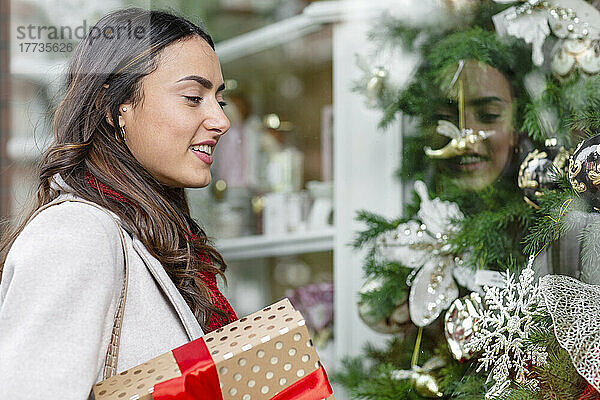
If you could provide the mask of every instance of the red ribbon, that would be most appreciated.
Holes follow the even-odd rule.
[[[269,400],[320,400],[325,399],[333,393],[324,369],[322,366],[316,370],[284,389]]]
[[[600,399],[600,395],[592,385],[588,384],[588,385],[585,390],[580,396],[577,400],[596,400]]]
[[[171,351],[183,375],[154,385],[153,400],[202,400],[206,399],[217,400],[223,400],[216,367],[202,337]],[[321,367],[289,386],[274,396],[269,400],[321,400],[327,398],[333,393],[323,366]]]
[[[209,399],[222,400],[222,396],[220,388],[218,376],[214,362],[202,337],[184,345],[172,350],[173,355],[182,374],[182,376],[154,385],[153,400],[182,400]],[[201,388],[200,392],[197,390]]]

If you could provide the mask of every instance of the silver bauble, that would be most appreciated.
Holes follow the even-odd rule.
[[[462,361],[472,358],[474,354],[473,350],[467,346],[470,341],[479,328],[480,319],[483,312],[483,308],[481,296],[476,291],[454,301],[446,313],[444,321],[445,334],[450,351],[455,359]]]
[[[358,305],[358,309],[359,315],[363,322],[372,329],[380,333],[391,334],[399,333],[405,331],[410,324],[410,318],[408,308],[408,294],[397,300],[397,306],[393,312],[388,316],[384,318],[378,318],[374,317],[373,309],[370,304],[359,300]],[[383,280],[380,278],[369,278],[362,287],[359,293],[364,294],[380,290],[383,285]]]

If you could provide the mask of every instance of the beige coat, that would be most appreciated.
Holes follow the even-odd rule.
[[[108,214],[90,205],[76,202],[66,202],[48,208],[36,216],[20,234],[9,252],[0,284],[0,399],[21,400],[36,399],[84,400],[91,396],[91,386],[101,379],[115,313],[124,277],[124,259],[118,228]],[[152,256],[138,238],[125,234],[129,263],[129,282],[123,322],[117,372],[128,369],[203,335],[200,325],[158,260]],[[60,198],[74,196],[63,180],[56,176],[53,185],[61,190]]]

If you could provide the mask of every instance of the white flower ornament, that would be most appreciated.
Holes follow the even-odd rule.
[[[456,204],[438,199],[430,200],[426,186],[422,181],[416,181],[414,187],[421,199],[421,206],[417,215],[420,221],[414,220],[401,224],[394,230],[382,234],[377,240],[377,247],[380,255],[386,259],[402,263],[406,267],[415,269],[416,274],[411,286],[409,298],[409,309],[411,319],[416,326],[425,326],[437,319],[443,310],[447,309],[458,296],[458,288],[453,277],[453,269],[463,263],[461,259],[450,252],[450,247],[447,243],[450,234],[456,231],[454,221],[465,218]]]

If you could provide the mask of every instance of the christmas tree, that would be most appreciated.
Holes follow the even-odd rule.
[[[419,55],[419,63],[409,83],[401,87],[394,85],[393,72],[380,65],[362,65],[366,76],[357,86],[383,112],[381,127],[402,116],[410,118],[415,132],[403,139],[403,155],[397,178],[415,184],[414,200],[405,207],[404,215],[392,221],[364,210],[356,217],[368,227],[357,235],[354,247],[369,249],[364,266],[366,281],[360,293],[359,310],[364,321],[375,330],[393,335],[385,349],[366,347],[364,357],[345,360],[344,370],[335,377],[357,399],[591,399],[600,398],[600,323],[599,289],[600,221],[597,217],[600,206],[600,137],[595,136],[600,125],[600,13],[586,1],[529,1],[509,4],[505,1],[444,2],[439,17],[415,24],[389,14],[381,18],[371,36],[383,50],[398,45]]]

